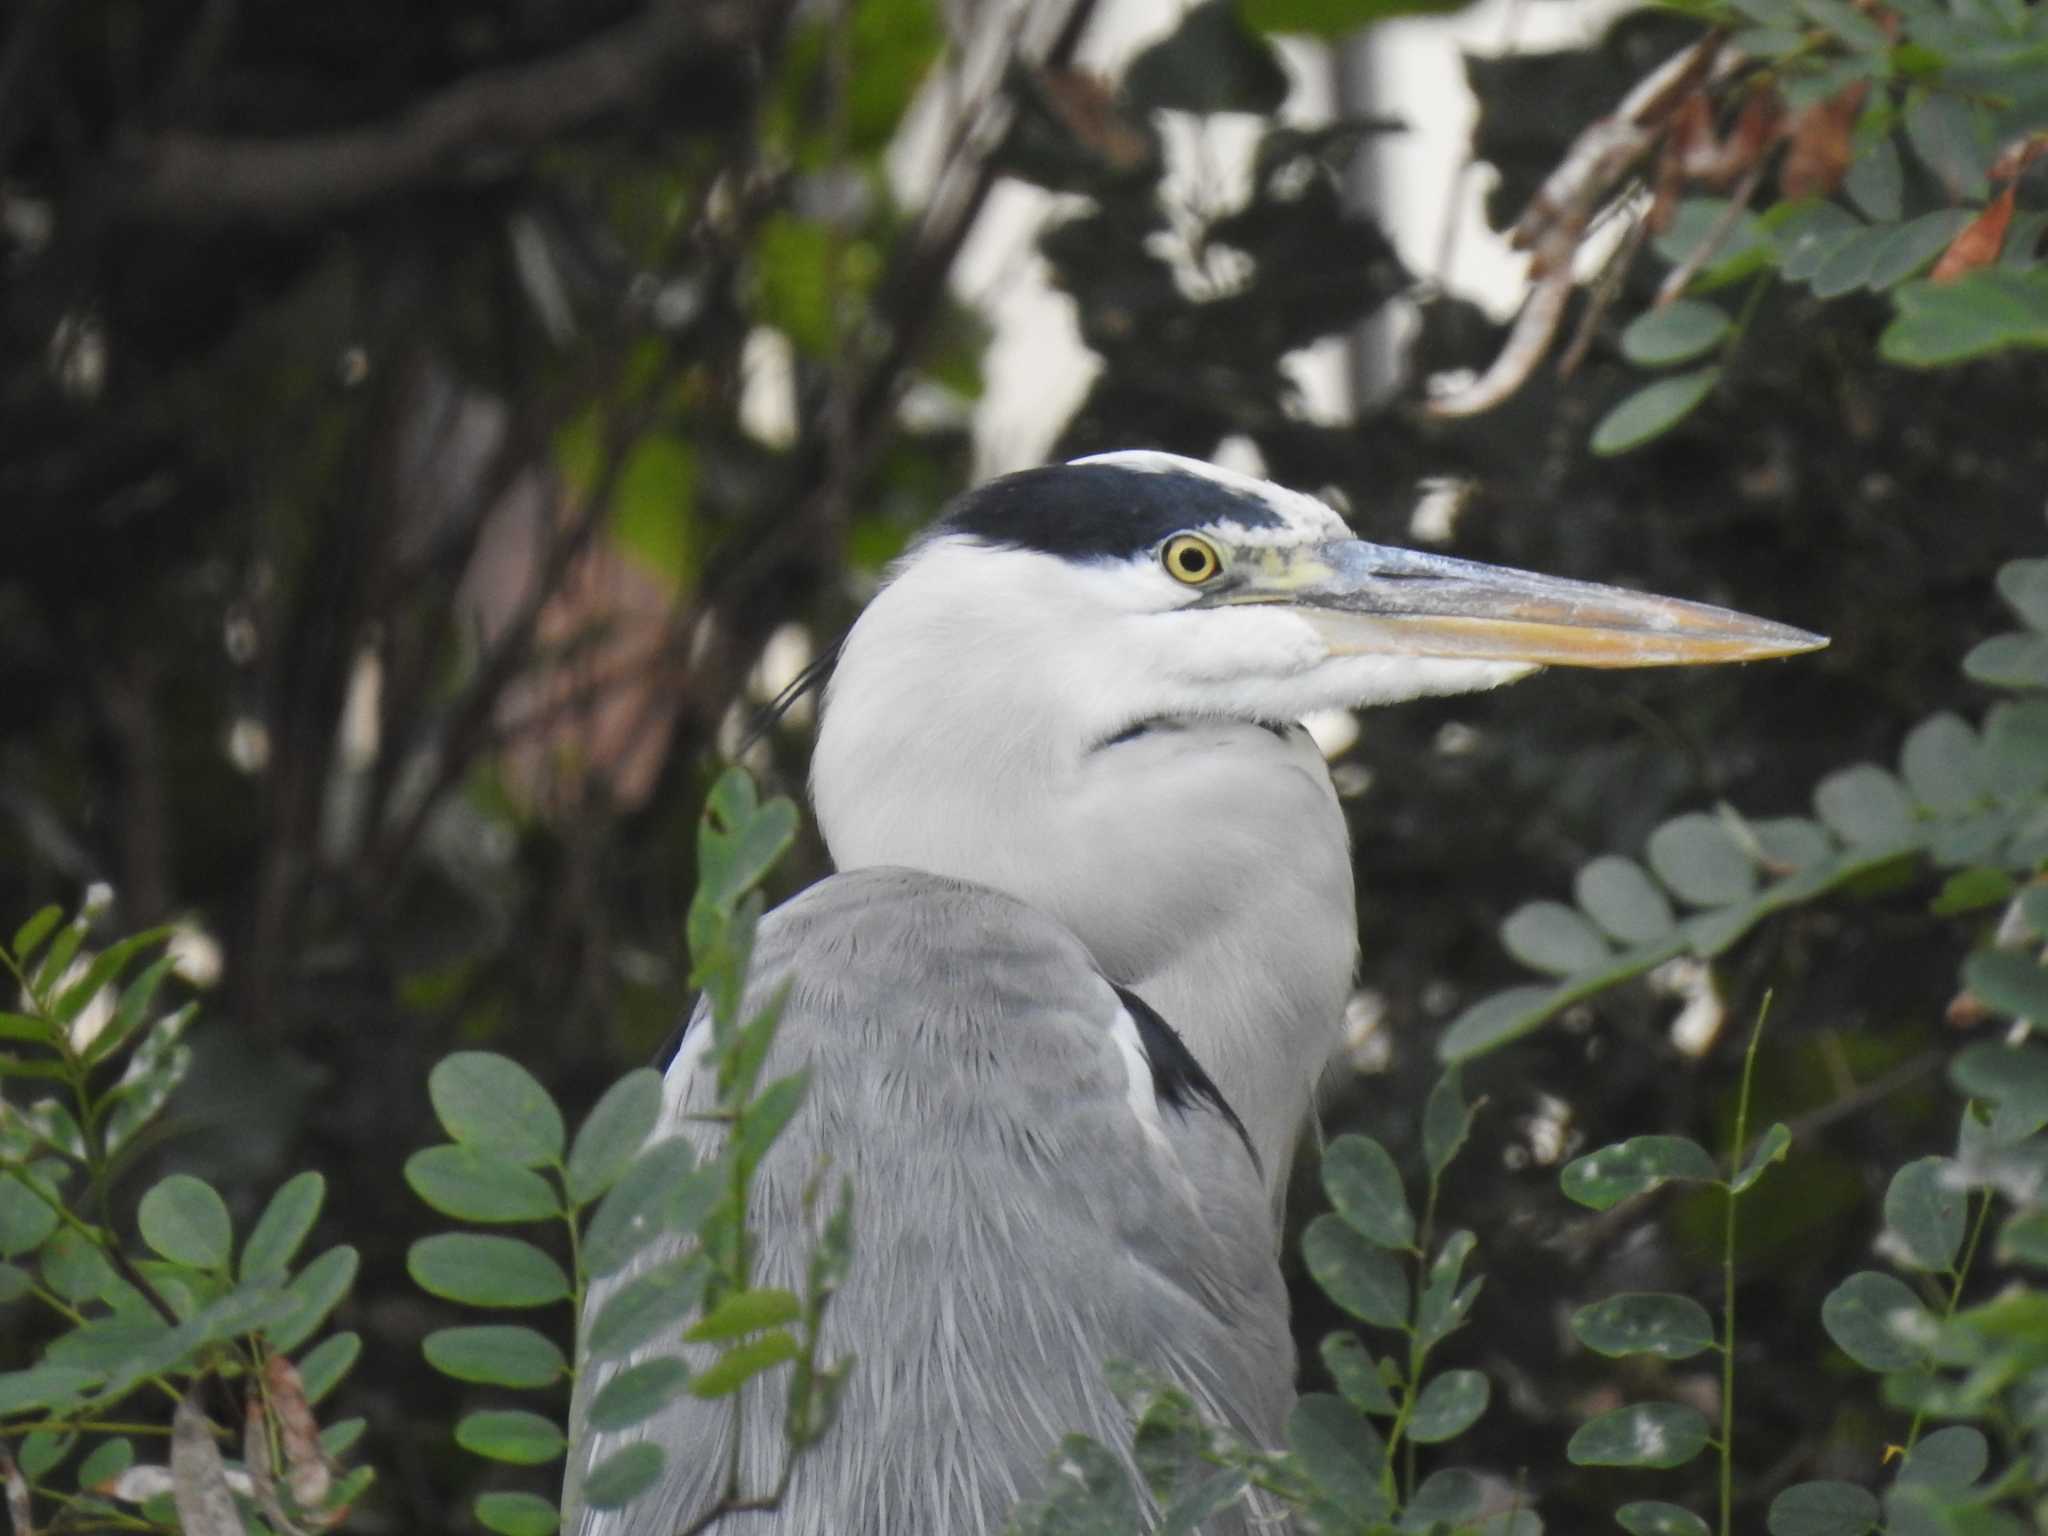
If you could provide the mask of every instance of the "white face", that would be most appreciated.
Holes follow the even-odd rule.
[[[843,783],[914,771],[913,762],[955,741],[979,763],[1067,763],[1138,723],[1163,718],[1290,722],[1315,711],[1492,688],[1546,664],[1610,667],[1747,659],[1811,648],[1820,637],[1706,606],[1360,542],[1322,502],[1276,486],[1161,453],[1120,453],[1005,477],[966,495],[909,555],[848,636],[828,697],[814,778],[823,812],[834,765],[867,758]]]

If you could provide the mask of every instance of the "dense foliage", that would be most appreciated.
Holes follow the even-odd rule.
[[[760,699],[759,658],[827,643],[901,544],[966,480],[987,327],[945,282],[1004,179],[1059,194],[1037,246],[1101,367],[1055,450],[1250,443],[1274,478],[1339,498],[1362,535],[1725,602],[1831,634],[1818,658],[1696,675],[1549,676],[1502,694],[1374,714],[1339,767],[1357,856],[1366,962],[1325,1162],[1294,1203],[1306,1400],[1289,1462],[1221,1446],[1152,1383],[1127,1384],[1158,1451],[1146,1475],[1189,1512],[1252,1481],[1344,1530],[1387,1518],[1687,1532],[1705,1515],[1790,1536],[2015,1528],[2037,1518],[2044,1450],[2040,1047],[2011,1048],[2042,1000],[2043,488],[2047,485],[2040,0],[1758,1],[1631,15],[1585,51],[1469,61],[1502,230],[1606,120],[1635,158],[1557,191],[1567,216],[1525,234],[1558,312],[1536,347],[1409,274],[1347,180],[1378,119],[1288,125],[1275,30],[1334,38],[1408,7],[1379,0],[1207,0],[1106,82],[1073,67],[1094,7],[1043,0],[963,47],[926,0],[372,4],[336,11],[90,0],[22,6],[0,26],[0,505],[0,912],[72,911],[12,937],[21,993],[0,1024],[0,1432],[32,1518],[170,1519],[175,1476],[297,1522],[385,1529],[544,1528],[559,1469],[559,1393],[592,1241],[635,1178],[611,1157],[646,1106],[648,1060],[696,983],[684,943],[713,764]],[[1355,423],[1305,409],[1287,359],[1365,322],[1411,335],[1392,398]],[[731,1338],[826,1400],[832,1364],[807,1359],[818,1295],[744,1302]],[[1205,123],[1254,133],[1247,195],[1220,205],[1173,176]],[[1081,1451],[1047,1529],[1127,1529],[1134,1490]],[[928,78],[941,127],[907,197],[886,158]],[[802,781],[803,711],[749,755],[770,781]],[[1455,518],[1410,523],[1425,478],[1459,482]],[[1678,56],[1706,59],[1630,117],[1630,92]],[[1459,413],[1507,355],[1524,359],[1490,410]],[[677,1278],[707,1295],[748,1296],[744,1267]],[[776,894],[824,867],[801,832]],[[437,1236],[450,1218],[537,1226]],[[688,1383],[646,1378],[620,1414]]]

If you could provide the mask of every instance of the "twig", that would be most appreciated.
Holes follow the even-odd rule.
[[[285,222],[316,217],[456,173],[478,174],[476,156],[529,150],[587,122],[653,98],[671,68],[684,61],[702,69],[716,55],[743,51],[778,30],[792,0],[654,0],[643,11],[567,50],[532,64],[480,71],[449,86],[388,121],[291,139],[257,140],[174,131],[129,148],[113,200],[120,213],[168,222],[207,222],[246,217]]]

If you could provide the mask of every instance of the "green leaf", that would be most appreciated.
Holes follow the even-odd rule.
[[[322,1174],[308,1170],[292,1177],[274,1193],[244,1243],[239,1272],[243,1281],[284,1274],[315,1223],[323,1203],[326,1185]]]
[[[0,1263],[0,1305],[9,1304],[28,1294],[34,1286],[34,1278],[28,1271],[9,1263]]]
[[[1306,1394],[1298,1400],[1289,1414],[1287,1442],[1318,1490],[1354,1518],[1371,1519],[1383,1516],[1389,1508],[1379,1482],[1385,1459],[1385,1447],[1377,1431],[1342,1399],[1328,1394]]]
[[[1895,1277],[1872,1271],[1861,1271],[1841,1283],[1823,1300],[1822,1325],[1840,1349],[1865,1368],[1877,1372],[1901,1370],[1926,1364],[1929,1344],[1939,1326],[1915,1294]]]
[[[117,1287],[117,1274],[99,1246],[72,1228],[64,1227],[53,1233],[39,1253],[39,1267],[45,1284],[60,1297],[74,1304],[108,1298]]]
[[[734,1147],[744,1170],[753,1169],[801,1106],[808,1088],[809,1070],[805,1068],[769,1083],[747,1107]]]
[[[2023,1263],[2038,1268],[2048,1268],[2048,1212],[2023,1213],[2010,1217],[2001,1230],[1996,1251],[2001,1263]]]
[[[612,1085],[583,1122],[571,1148],[567,1167],[569,1195],[579,1205],[595,1199],[614,1185],[639,1153],[658,1122],[662,1105],[662,1081],[660,1073],[644,1068],[630,1073]]]
[[[52,1005],[52,1015],[59,1024],[69,1025],[102,990],[116,981],[136,955],[148,948],[161,945],[169,938],[171,929],[159,927],[124,938],[92,958],[78,978],[65,987]]]
[[[62,910],[55,905],[47,905],[39,910],[16,930],[12,943],[12,952],[18,963],[26,966],[34,952],[62,920]]]
[[[704,1399],[714,1399],[728,1395],[753,1377],[798,1357],[802,1351],[795,1338],[785,1330],[777,1329],[733,1346],[693,1379],[689,1388],[692,1395]]]
[[[452,1139],[527,1167],[560,1159],[565,1139],[561,1114],[544,1087],[517,1063],[495,1053],[468,1051],[451,1054],[435,1066],[429,1077],[429,1093],[439,1121]]]
[[[1509,953],[1531,969],[1565,977],[1609,963],[1613,950],[1597,930],[1575,909],[1554,901],[1539,901],[1521,906],[1502,924],[1501,939]]]
[[[1707,1420],[1693,1407],[1671,1403],[1643,1403],[1607,1412],[1582,1425],[1567,1445],[1567,1459],[1578,1465],[1668,1468],[1686,1464],[1704,1448],[1711,1434]]]
[[[547,1179],[520,1164],[465,1144],[442,1144],[413,1153],[404,1166],[405,1181],[421,1200],[442,1214],[477,1223],[519,1222],[545,1219],[559,1214],[560,1199]]]
[[[1727,199],[1694,197],[1681,201],[1669,228],[1655,239],[1655,248],[1663,259],[1674,266],[1682,262],[1728,219],[1730,230],[1713,264],[1692,285],[1695,291],[1718,287],[1769,266],[1774,251],[1762,221],[1753,213],[1738,210],[1731,219]]]
[[[658,428],[642,433],[627,451],[618,470],[610,507],[610,530],[614,544],[672,595],[687,590],[694,580],[698,561],[693,513],[697,491],[697,457],[691,444],[673,431]]]
[[[1749,899],[1756,891],[1756,873],[1745,851],[1718,818],[1702,813],[1688,813],[1661,824],[1649,837],[1647,851],[1650,866],[1660,880],[1680,898],[1697,907],[1718,907]]]
[[[1930,914],[1939,917],[1951,917],[2005,904],[2015,893],[2014,881],[2003,870],[1986,866],[1977,866],[1959,871],[1947,878],[1938,894],[1929,905]]]
[[[1330,1298],[1355,1317],[1377,1326],[1399,1328],[1408,1323],[1409,1290],[1405,1273],[1398,1260],[1371,1245],[1339,1217],[1328,1213],[1312,1221],[1304,1233],[1301,1251],[1311,1274]]]
[[[711,816],[700,829],[699,862],[700,896],[713,906],[729,910],[768,873],[794,840],[798,814],[793,803],[781,797],[757,803],[750,780],[742,769],[728,768],[713,788],[708,807]]]
[[[316,1404],[329,1395],[359,1359],[362,1347],[361,1336],[353,1331],[331,1336],[306,1354],[298,1363],[302,1389],[309,1403]]]
[[[1671,1180],[1715,1182],[1718,1173],[1710,1156],[1694,1142],[1684,1138],[1661,1135],[1640,1136],[1577,1158],[1562,1171],[1561,1188],[1570,1199],[1596,1210],[1606,1210],[1621,1200],[1656,1189]]]
[[[1977,645],[1966,655],[1962,664],[1964,673],[1974,680],[1995,686],[2015,688],[2048,688],[2048,635],[2015,633],[1990,637]]]
[[[2000,1141],[2012,1142],[2032,1135],[2048,1124],[2048,1050],[2030,1044],[2013,1047],[1985,1043],[1967,1047],[1950,1061],[1949,1078],[1962,1093],[1994,1103],[1998,1110],[1997,1128]]]
[[[665,1232],[679,1229],[692,1231],[719,1191],[722,1181],[716,1167],[699,1170],[692,1145],[678,1136],[655,1143],[641,1151],[602,1199],[586,1230],[582,1250],[583,1267],[589,1276],[600,1279],[618,1271],[649,1242]]]
[[[1844,190],[1860,210],[1876,224],[1894,225],[1902,218],[1903,170],[1896,144],[1888,133],[1852,162],[1844,182]],[[1841,8],[1855,16],[1854,11],[1845,5]]]
[[[293,1304],[293,1311],[284,1319],[271,1323],[265,1330],[272,1348],[288,1354],[311,1336],[347,1292],[353,1282],[359,1265],[358,1251],[350,1245],[338,1245],[322,1253],[295,1276],[283,1293]]]
[[[1401,1250],[1413,1247],[1416,1226],[1397,1167],[1385,1149],[1372,1138],[1355,1134],[1338,1137],[1326,1150],[1321,1169],[1321,1181],[1339,1215],[1359,1234],[1379,1247]]]
[[[1444,1372],[1426,1384],[1418,1397],[1408,1428],[1409,1439],[1422,1444],[1436,1444],[1453,1438],[1467,1429],[1483,1414],[1490,1397],[1490,1382],[1480,1371],[1459,1369]]]
[[[1637,1501],[1620,1507],[1616,1512],[1616,1522],[1633,1536],[1711,1536],[1710,1528],[1705,1520],[1684,1507],[1661,1501]]]
[[[587,1507],[598,1510],[618,1508],[632,1501],[648,1490],[660,1476],[664,1465],[664,1454],[660,1446],[648,1441],[636,1441],[609,1455],[592,1467],[583,1484],[583,1497]]]
[[[232,1231],[227,1207],[219,1194],[206,1182],[190,1175],[172,1174],[143,1194],[136,1217],[142,1238],[160,1255],[174,1262],[204,1269],[225,1269],[232,1254]]]
[[[1267,41],[1245,27],[1235,0],[1206,0],[1185,13],[1175,31],[1138,54],[1125,70],[1123,90],[1130,102],[1142,110],[1175,109],[1197,113],[1240,112],[1267,114],[1276,111],[1289,92],[1288,77]]]
[[[2039,632],[2048,633],[2048,559],[2021,559],[2008,562],[1997,571],[1996,588],[2018,616],[2031,628]]]
[[[1676,426],[1706,399],[1720,379],[1720,366],[1709,366],[1689,373],[1660,379],[1631,393],[1612,407],[1595,427],[1590,443],[1591,452],[1600,456],[1615,456],[1640,447]]]
[[[1726,312],[1715,305],[1692,299],[1681,299],[1642,313],[1624,329],[1619,343],[1627,359],[1641,367],[1660,367],[1688,361],[1712,349],[1730,331],[1732,323]]]
[[[35,1250],[48,1239],[60,1221],[53,1203],[41,1197],[16,1173],[0,1174],[0,1257],[12,1257]],[[31,1173],[35,1185],[57,1198],[47,1172]]]
[[[470,1413],[456,1424],[455,1441],[465,1449],[479,1456],[516,1465],[541,1465],[558,1459],[566,1448],[566,1440],[560,1427],[544,1416],[523,1410],[487,1410]]]
[[[1611,854],[1597,857],[1579,870],[1573,890],[1578,904],[1606,933],[1626,944],[1647,943],[1667,937],[1675,926],[1675,916],[1664,892],[1634,860]]]
[[[1955,201],[1981,203],[1990,190],[1987,173],[1993,152],[1983,116],[1959,98],[1946,92],[1928,92],[1908,101],[1906,127],[1908,141],[1922,162],[1932,171]]]
[[[1810,1481],[1787,1488],[1774,1499],[1767,1514],[1767,1526],[1770,1536],[1865,1536],[1876,1527],[1882,1514],[1878,1499],[1858,1485],[1836,1481]]]
[[[588,1411],[588,1424],[594,1430],[607,1432],[629,1428],[654,1415],[686,1390],[691,1376],[687,1367],[680,1359],[664,1356],[646,1360],[623,1370],[606,1382],[592,1397]]]
[[[1320,1349],[1320,1355],[1334,1382],[1345,1399],[1362,1412],[1390,1417],[1399,1413],[1398,1405],[1384,1377],[1360,1339],[1348,1331],[1325,1336]]]
[[[1803,817],[1764,818],[1750,824],[1750,830],[1764,859],[1774,871],[1806,872],[1815,869],[1834,858],[1836,843],[1819,824]]]
[[[1667,1360],[1685,1359],[1716,1346],[1714,1324],[1702,1305],[1689,1298],[1665,1293],[1622,1293],[1580,1309],[1571,1317],[1571,1329],[1583,1344],[1601,1354],[1614,1357],[1648,1353]]]
[[[1982,1432],[1968,1425],[1952,1425],[1931,1432],[1918,1441],[1907,1454],[1896,1477],[1899,1484],[1918,1484],[1952,1490],[1966,1489],[1984,1475],[1989,1462],[1989,1446]]]
[[[1903,786],[1890,773],[1873,764],[1859,764],[1826,776],[1814,790],[1814,803],[1819,819],[1848,844],[1867,846],[1901,845],[1912,841],[1915,830],[1913,806]]]
[[[798,1297],[788,1290],[776,1288],[757,1288],[726,1295],[684,1337],[693,1342],[717,1342],[738,1338],[757,1331],[797,1320],[803,1313]]]
[[[100,1370],[44,1362],[29,1369],[0,1373],[0,1415],[14,1415],[33,1410],[56,1410],[77,1401],[104,1377]]]
[[[1471,0],[1239,0],[1239,10],[1246,24],[1262,32],[1314,36],[1334,43],[1379,21],[1399,16],[1449,13],[1464,9]]]
[[[1903,775],[1915,798],[1933,811],[1949,814],[1964,812],[1981,802],[1985,789],[1979,761],[1980,751],[1975,731],[1954,713],[1942,712],[1924,719],[1909,733],[1901,749],[1900,763]]]
[[[559,1513],[555,1503],[532,1494],[521,1492],[488,1492],[477,1497],[472,1507],[477,1522],[486,1529],[504,1536],[553,1536],[559,1525]]]
[[[82,1492],[100,1490],[134,1463],[135,1455],[132,1442],[125,1437],[117,1437],[101,1443],[82,1461],[78,1470],[78,1486]]]
[[[1871,257],[1867,286],[1880,293],[1925,270],[1972,220],[1974,211],[1963,209],[1943,209],[1925,214],[1890,230]]]
[[[420,1288],[445,1299],[486,1307],[531,1307],[565,1299],[571,1292],[568,1278],[554,1258],[529,1243],[508,1237],[462,1233],[432,1235],[414,1242],[407,1254],[407,1270]]]
[[[1529,1032],[1556,1011],[1559,989],[1548,985],[1522,985],[1494,993],[1464,1010],[1441,1034],[1436,1045],[1439,1059],[1452,1063],[1465,1061]]]
[[[428,1335],[422,1344],[425,1359],[441,1373],[462,1381],[515,1388],[550,1386],[567,1373],[567,1363],[558,1345],[530,1328],[506,1325],[449,1327]]]
[[[1914,1268],[1935,1273],[1951,1272],[1963,1238],[1969,1197],[1951,1159],[1925,1156],[1900,1168],[1890,1182],[1883,1205],[1888,1228],[1897,1241],[1896,1258]]]
[[[693,1251],[659,1263],[630,1279],[598,1309],[589,1329],[588,1351],[592,1359],[616,1358],[650,1341],[695,1309],[709,1280],[709,1265],[701,1253]]]
[[[87,918],[81,914],[62,928],[34,972],[33,992],[47,997],[68,971],[83,942],[89,927]]]
[[[23,1042],[47,1047],[56,1050],[64,1032],[43,1018],[10,1012],[0,1011],[0,1039]]]
[[[2025,699],[1999,702],[1986,714],[1983,732],[1984,763],[1991,791],[2014,797],[2032,794],[2048,786],[2048,699]]]
[[[1740,1170],[1730,1182],[1731,1193],[1738,1195],[1748,1190],[1761,1178],[1771,1164],[1783,1161],[1792,1145],[1791,1131],[1784,1123],[1778,1122],[1771,1125],[1757,1144]]]
[[[1402,1512],[1401,1529],[1405,1531],[1430,1532],[1434,1527],[1463,1528],[1476,1519],[1485,1502],[1487,1488],[1475,1473],[1459,1468],[1445,1468],[1433,1473],[1420,1484]]]
[[[1868,286],[1876,272],[1876,261],[1884,254],[1891,232],[1889,227],[1858,229],[1832,245],[1808,279],[1814,296],[1821,299],[1834,299]]]
[[[1962,975],[1969,990],[1985,1005],[2001,1013],[2048,1023],[2048,970],[2025,952],[1996,949],[1979,949],[1965,958]]]
[[[1898,315],[1880,336],[1879,352],[1887,361],[1908,366],[1937,367],[2011,348],[2048,349],[2048,267],[2023,270],[1987,266],[1969,272],[1954,281],[1938,284],[1923,280],[1905,283],[1893,292]]]
[[[1455,1158],[1467,1138],[1476,1107],[1467,1105],[1463,1098],[1459,1068],[1453,1065],[1446,1069],[1433,1086],[1425,1102],[1422,1131],[1425,1158],[1432,1176],[1440,1178]]]
[[[1431,1348],[1462,1325],[1477,1296],[1482,1282],[1478,1280],[1460,1289],[1463,1265],[1477,1244],[1472,1232],[1460,1230],[1447,1237],[1430,1267],[1415,1312],[1416,1343],[1423,1349]]]
[[[1858,218],[1834,203],[1809,201],[1802,204],[1781,205],[1771,231],[1778,251],[1780,270],[1788,281],[1806,283],[1834,251],[1866,227]]]

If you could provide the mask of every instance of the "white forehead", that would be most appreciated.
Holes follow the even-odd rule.
[[[1244,524],[1226,516],[1202,526],[1213,528],[1235,543],[1248,546],[1285,546],[1308,540],[1349,539],[1353,532],[1335,510],[1316,498],[1267,481],[1200,460],[1156,450],[1121,450],[1072,460],[1072,464],[1109,466],[1142,473],[1175,474],[1199,477],[1239,495],[1257,500],[1282,521],[1277,526]]]

